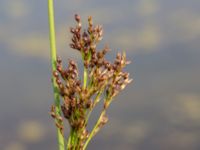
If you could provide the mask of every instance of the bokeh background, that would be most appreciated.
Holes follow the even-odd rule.
[[[89,150],[108,150],[112,149],[119,150],[200,150],[200,93],[200,0],[194,0],[79,0],[55,0],[56,26],[56,30],[58,53],[64,59],[66,64],[69,58],[73,58],[80,62],[80,57],[79,53],[70,49],[68,45],[71,37],[69,31],[69,27],[74,25],[73,17],[75,13],[79,13],[86,24],[87,16],[92,15],[96,24],[102,24],[104,28],[104,38],[100,48],[107,44],[113,49],[110,55],[113,59],[114,54],[121,50],[126,50],[128,57],[133,63],[126,68],[134,79],[134,83],[128,86],[117,98],[111,106],[108,113],[110,121],[89,145]],[[53,102],[51,83],[51,71],[48,33],[47,0],[1,0],[0,3],[0,150],[57,150],[56,133],[53,121],[49,115],[50,106]]]

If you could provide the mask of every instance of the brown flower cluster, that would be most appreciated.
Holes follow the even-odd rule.
[[[97,50],[97,44],[102,38],[103,31],[102,27],[98,25],[94,26],[92,21],[92,17],[88,17],[88,26],[87,30],[82,30],[81,20],[80,16],[76,14],[75,19],[77,23],[76,27],[70,29],[72,36],[70,47],[77,50],[81,53],[84,65],[84,74],[85,72],[84,80],[86,81],[82,82],[79,78],[79,76],[77,64],[72,60],[69,61],[68,68],[63,68],[61,59],[57,57],[57,71],[53,72],[53,75],[56,80],[59,89],[60,95],[63,99],[63,102],[61,106],[64,118],[66,118],[71,126],[71,130],[76,133],[76,148],[72,143],[68,149],[73,149],[79,150],[83,149],[85,143],[87,143],[87,140],[95,135],[99,130],[108,120],[106,115],[106,111],[111,102],[116,95],[122,90],[133,80],[129,78],[129,73],[123,71],[123,68],[131,62],[126,60],[126,56],[124,52],[123,54],[118,53],[113,63],[107,60],[106,60],[105,56],[110,49],[106,46],[101,50]],[[90,133],[87,129],[87,125],[90,114],[95,107],[100,101],[102,99],[104,106],[101,113],[99,118],[93,130]],[[61,123],[56,125],[63,131],[62,120],[58,118],[61,116],[55,116],[53,106],[51,113],[53,118],[59,119]]]

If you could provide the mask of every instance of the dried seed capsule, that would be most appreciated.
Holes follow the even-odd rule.
[[[102,52],[98,52],[97,55],[98,59],[102,58],[103,56]]]
[[[92,26],[93,22],[92,24],[92,17],[90,16],[89,15],[88,20],[89,26]]]
[[[56,118],[56,114],[53,112],[50,113],[51,117],[55,119]]]
[[[54,77],[58,78],[59,76],[59,75],[57,71],[54,71],[53,74]]]
[[[75,20],[78,22],[80,22],[80,16],[77,14],[75,14]]]
[[[88,61],[84,61],[84,65],[87,69],[89,66],[89,62]]]
[[[69,61],[69,65],[70,65],[74,67],[76,67],[76,65],[75,61],[71,60]]]
[[[73,49],[75,49],[75,45],[74,44],[70,44],[70,47]]]
[[[81,36],[78,29],[77,29],[75,34],[74,34],[79,41],[81,37]]]
[[[76,43],[76,48],[77,50],[81,50],[81,46],[80,43]]]
[[[96,43],[95,45],[94,43],[90,45],[91,50],[92,48],[92,53],[94,53],[96,48]]]
[[[117,60],[121,59],[121,55],[118,51],[116,58]]]
[[[80,29],[82,25],[81,22],[78,22],[78,28]]]
[[[74,28],[70,28],[70,31],[73,35],[75,33],[75,29]]]
[[[56,79],[56,83],[59,85],[61,85],[61,83],[62,83],[60,79]]]
[[[88,35],[85,30],[82,35],[83,39],[85,36],[87,39]]]
[[[55,107],[53,104],[51,107],[51,109],[50,113],[51,117],[55,119],[56,118]]]
[[[98,126],[99,127],[98,130],[104,125],[108,122],[108,117],[105,115],[104,114],[101,118],[100,123]]]
[[[83,128],[83,127],[85,123],[86,122],[82,119],[79,119],[78,124],[79,128]]]
[[[129,73],[125,72],[127,73],[124,73],[123,77],[124,79],[128,79],[129,77]]]
[[[66,107],[62,105],[61,108],[62,111],[65,118],[68,119],[70,118],[71,114],[71,113],[69,109],[66,109]]]
[[[110,50],[107,46],[102,50],[102,54],[104,55]]]
[[[76,74],[71,74],[71,78],[74,80],[76,76],[74,75]]]
[[[81,81],[79,79],[76,83],[77,86],[80,86],[81,85]]]
[[[74,97],[71,101],[71,107],[74,107],[72,108],[76,107],[76,99]]]
[[[71,40],[74,44],[75,43],[77,42],[77,39],[74,35]]]
[[[86,107],[87,109],[92,108],[93,105],[92,100],[90,100],[86,103]]]
[[[56,68],[59,73],[62,73],[62,66],[58,64],[57,64]]]
[[[57,122],[55,123],[57,128],[59,128],[61,133],[63,134],[63,129],[64,129],[63,125]]]
[[[58,116],[57,119],[58,121],[63,122],[63,118],[60,116]]]
[[[62,62],[61,58],[57,56],[57,63],[59,64],[63,63]]]

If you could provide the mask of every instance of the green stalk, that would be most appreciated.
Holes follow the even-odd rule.
[[[54,16],[54,4],[53,0],[48,0],[48,10],[49,26],[49,35],[50,41],[51,57],[52,71],[55,71],[56,69],[56,56],[57,58],[56,51],[56,44],[55,33]],[[54,77],[52,80],[53,91],[54,93],[54,101],[56,109],[56,115],[61,115],[60,101],[58,89],[55,79]],[[60,129],[57,128],[58,145],[59,149],[60,150],[65,150],[64,142],[64,138],[61,132],[60,133]]]
[[[106,109],[103,109],[99,117],[99,118],[93,128],[90,134],[89,135],[89,136],[84,145],[83,150],[86,150],[87,147],[92,138],[94,137],[99,130],[98,129],[99,123],[100,123],[102,118],[106,113]],[[107,101],[109,103],[106,105],[110,105],[112,98],[112,97],[108,98],[107,98],[103,101]]]
[[[100,98],[101,95],[103,90],[102,90],[100,91],[99,91],[95,99],[94,100],[94,107],[95,107],[98,102],[99,102]],[[91,114],[94,108],[92,109],[91,111],[90,109],[87,115],[85,124],[87,124]]]
[[[85,89],[87,85],[87,70],[85,66],[84,69],[84,81],[83,88]]]
[[[91,132],[88,138],[85,143],[84,148],[83,146],[83,150],[86,150],[87,147],[92,138],[96,133],[96,131],[101,120],[103,116],[103,114],[104,116],[106,112],[105,108],[101,113],[99,118]]]
[[[77,146],[78,135],[76,130],[75,129],[74,134],[73,145],[73,147],[74,145],[73,150],[77,150],[76,149],[78,145]]]

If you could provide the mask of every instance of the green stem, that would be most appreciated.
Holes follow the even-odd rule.
[[[85,89],[87,85],[87,70],[85,66],[84,69],[84,81],[83,88]]]
[[[77,150],[75,149],[79,146],[77,144],[78,136],[78,135],[76,131],[74,131],[74,136],[73,143],[74,141],[73,145],[73,147],[74,145],[73,150]]]
[[[67,146],[67,150],[75,150],[76,149],[78,145],[77,146],[78,134],[76,130],[71,128],[70,134],[69,137]]]
[[[101,95],[103,90],[102,90],[100,91],[99,91],[95,99],[94,100],[94,107],[95,107],[98,102],[99,102],[100,98]],[[89,110],[88,115],[87,113],[85,125],[87,124],[89,119],[92,112],[94,108],[92,108],[92,110]]]
[[[83,150],[86,150],[87,146],[88,145],[92,138],[96,133],[96,129],[97,129],[100,122],[103,116],[104,116],[106,112],[105,108],[101,113],[99,118],[91,132],[86,142],[85,143],[84,148],[83,146]]]
[[[88,77],[87,73],[87,69],[84,65],[83,79],[83,88],[86,89],[87,85],[87,75]],[[85,54],[83,53],[83,49],[81,53],[82,55],[82,62],[84,63],[85,58]]]
[[[94,135],[100,130],[97,130],[100,122],[101,122],[102,117],[105,115],[106,111],[106,109],[104,108],[101,113],[100,116],[92,130],[89,136],[84,145],[83,150],[86,150],[87,147],[92,138],[93,136],[94,138]],[[110,98],[106,98],[104,101],[104,102],[107,101],[108,105],[109,106],[111,102],[112,98],[113,97],[108,97]]]
[[[67,150],[69,150],[71,146],[72,137],[73,133],[73,130],[71,128],[69,138],[68,139]]]
[[[48,0],[48,10],[49,26],[49,35],[50,41],[51,57],[52,71],[55,71],[56,69],[56,44],[55,33],[54,16],[54,4],[53,0]],[[54,101],[56,109],[56,115],[61,115],[60,101],[58,89],[55,79],[55,78],[52,79],[53,83],[53,87],[54,97]],[[59,150],[65,150],[64,142],[64,138],[62,134],[58,128],[57,129],[58,144]]]
[[[74,129],[72,129],[71,140],[71,145],[70,143],[71,147],[70,146],[71,149],[74,148],[74,137],[75,133]]]

